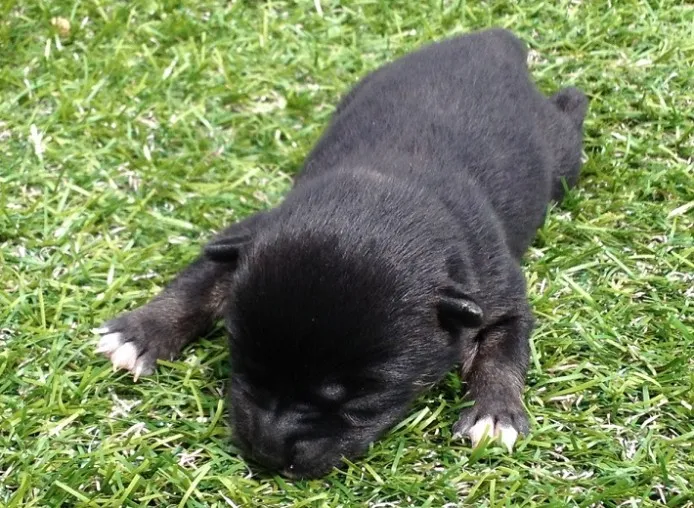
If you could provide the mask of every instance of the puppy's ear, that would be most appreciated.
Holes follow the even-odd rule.
[[[221,236],[213,240],[204,247],[204,255],[209,259],[216,262],[225,263],[236,263],[243,248],[244,248],[251,242],[251,234],[245,231],[240,231],[233,234]]]
[[[238,261],[240,254],[251,242],[259,230],[263,227],[269,216],[269,212],[258,212],[228,227],[205,246],[203,250],[205,257],[213,261],[223,263],[235,263]]]
[[[442,290],[437,303],[437,308],[438,316],[442,326],[450,332],[454,332],[458,331],[462,328],[472,328],[480,326],[484,320],[484,314],[481,308],[465,291],[463,287],[459,284],[454,283]]]

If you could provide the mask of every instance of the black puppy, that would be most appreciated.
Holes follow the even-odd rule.
[[[494,28],[428,46],[368,75],[342,100],[327,131],[307,159],[290,193],[280,206],[229,227],[207,246],[203,256],[186,269],[155,300],[104,325],[99,348],[117,366],[139,375],[152,373],[158,358],[172,358],[222,316],[231,335],[231,411],[234,434],[244,454],[291,477],[313,477],[326,473],[344,457],[355,457],[404,414],[415,397],[459,363],[473,406],[464,410],[453,430],[477,443],[488,433],[511,448],[519,433],[527,433],[528,422],[521,399],[528,359],[528,339],[533,324],[519,261],[543,221],[549,201],[561,199],[565,186],[575,185],[580,167],[582,127],[588,101],[579,90],[567,87],[548,99],[539,93],[528,76],[525,46],[509,32]]]

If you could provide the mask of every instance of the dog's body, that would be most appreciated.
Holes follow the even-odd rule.
[[[529,80],[524,45],[505,30],[487,30],[428,46],[368,75],[340,103],[331,124],[310,155],[283,204],[231,226],[206,247],[206,255],[189,267],[156,300],[107,324],[100,347],[116,364],[139,374],[152,372],[157,358],[174,356],[219,317],[224,317],[231,334],[232,376],[231,391],[232,419],[238,443],[246,454],[291,476],[318,476],[338,464],[341,456],[354,457],[402,416],[415,396],[460,362],[473,406],[464,410],[454,430],[479,442],[487,427],[510,447],[519,432],[527,432],[527,420],[521,401],[532,321],[519,261],[544,219],[548,204],[576,181],[580,166],[582,124],[588,102],[579,90],[566,88],[547,100]]]

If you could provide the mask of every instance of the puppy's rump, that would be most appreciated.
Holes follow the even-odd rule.
[[[493,28],[488,30],[477,32],[474,42],[482,48],[489,48],[483,53],[495,52],[500,56],[514,60],[525,65],[527,61],[528,50],[525,44],[509,30],[501,28]]]

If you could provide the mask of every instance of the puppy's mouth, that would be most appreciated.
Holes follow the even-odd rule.
[[[308,468],[292,463],[283,467],[274,466],[267,461],[253,453],[253,448],[247,440],[234,433],[231,440],[233,445],[237,448],[240,455],[257,470],[271,475],[278,474],[291,480],[303,480],[319,478],[325,475],[331,471],[334,467],[314,468]]]
[[[307,471],[309,470],[302,470],[293,464],[291,464],[278,472],[286,478],[293,480],[307,480],[321,478],[337,468],[338,466],[323,468],[319,470]]]

